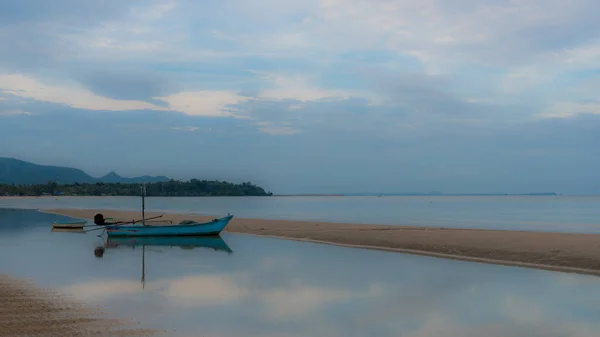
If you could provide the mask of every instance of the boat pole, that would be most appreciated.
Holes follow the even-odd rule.
[[[144,226],[146,225],[145,220],[145,196],[146,192],[145,183],[143,183],[141,187],[142,191],[142,225]]]

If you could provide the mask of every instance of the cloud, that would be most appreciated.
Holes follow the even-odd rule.
[[[46,84],[22,75],[5,74],[0,76],[0,89],[3,93],[39,101],[63,104],[76,108],[92,110],[118,111],[135,110],[156,110],[160,111],[169,110],[181,111],[190,115],[209,116],[231,116],[234,111],[226,107],[230,105],[237,104],[246,99],[232,92],[222,91],[205,91],[181,92],[166,96],[152,97],[153,99],[162,101],[169,106],[165,107],[139,100],[123,99],[116,99],[98,95],[91,91],[76,84]],[[121,92],[118,87],[113,87],[115,81],[109,81],[106,86],[103,82],[92,86],[98,91],[104,91],[103,88],[107,88],[105,93],[113,96],[122,97],[133,95],[143,99],[153,92],[157,92],[159,88],[150,86],[147,90],[138,87],[139,94]],[[125,81],[122,85],[126,87],[130,84]]]
[[[270,122],[259,122],[255,124],[259,126],[259,130],[264,133],[274,135],[291,135],[299,133],[300,131],[290,126],[280,125],[274,124]]]
[[[567,118],[572,117],[583,114],[591,114],[600,115],[600,100],[595,102],[559,102],[555,103],[544,113],[540,114],[541,117],[554,118]]]
[[[46,21],[59,19],[69,23],[84,24],[98,20],[109,18],[118,18],[126,15],[130,7],[144,2],[137,0],[130,1],[125,6],[122,1],[114,0],[109,0],[98,3],[88,3],[75,0],[63,0],[49,4],[46,0],[24,0],[15,3],[5,2],[0,3],[0,20],[7,24],[12,24],[20,22],[25,22]]]
[[[143,20],[149,20],[147,21],[157,20],[162,18],[173,10],[178,5],[177,1],[168,0],[168,1],[159,2],[153,5],[146,7],[134,8],[133,12],[133,16],[139,18]]]
[[[112,99],[96,95],[89,91],[76,85],[46,84],[22,75],[5,74],[0,76],[0,89],[3,93],[25,98],[48,102],[63,104],[76,108],[95,110],[107,110],[112,111],[135,110],[148,109],[163,110],[163,108],[144,102],[132,100],[120,100]]]
[[[95,29],[110,21],[127,21],[130,17],[131,10],[136,6],[153,4],[144,1],[134,0],[125,2],[113,0],[92,3],[70,0],[61,0],[50,3],[44,0],[24,0],[13,3],[6,1],[0,2],[0,21],[4,23],[0,29],[0,43],[5,47],[0,50],[0,70],[37,70],[60,65],[66,60],[76,60],[80,54],[88,55],[73,42],[73,38],[85,35],[87,31]]]
[[[590,13],[599,8],[597,2],[586,0],[575,1],[567,5],[559,1],[497,2],[484,2],[468,0],[450,4],[440,0],[423,2],[399,1],[383,1],[374,3],[363,0],[324,0],[321,7],[323,11],[322,19],[331,27],[328,32],[342,34],[341,26],[352,23],[343,37],[345,42],[350,43],[352,35],[358,32],[363,36],[372,36],[380,39],[356,39],[362,43],[355,44],[356,48],[370,47],[377,42],[401,52],[406,52],[418,57],[425,63],[433,67],[462,60],[490,63],[500,65],[516,65],[523,62],[529,62],[548,51],[570,49],[593,38],[595,33],[590,28],[598,25]],[[546,37],[554,36],[553,40]]]
[[[231,105],[237,104],[246,100],[246,98],[237,95],[236,93],[227,91],[186,91],[162,97],[157,97],[157,99],[167,102],[171,109],[184,112],[189,115],[200,116],[230,116],[235,114],[235,110],[227,108]]]
[[[259,130],[264,133],[274,135],[292,135],[298,133],[299,131],[291,127],[287,126],[267,126],[263,127],[260,127]]]
[[[83,69],[78,71],[74,77],[87,89],[97,95],[113,99],[122,100],[134,100],[145,101],[157,104],[162,103],[152,99],[168,92],[168,79],[161,76],[161,75],[140,69],[136,70],[130,67],[125,69],[118,69],[122,67],[114,66],[113,69]]]
[[[131,72],[123,74],[113,73],[96,73],[84,74],[82,81],[86,88],[76,83],[60,84],[47,84],[26,76],[18,74],[10,74],[0,75],[0,91],[6,94],[41,101],[64,104],[80,109],[117,111],[136,110],[178,111],[195,116],[234,116],[242,118],[252,117],[255,112],[251,109],[257,104],[282,101],[291,106],[293,110],[299,110],[298,105],[292,102],[302,101],[307,102],[340,101],[346,99],[337,93],[321,92],[315,89],[309,89],[308,85],[302,83],[305,89],[298,92],[288,88],[288,83],[279,89],[265,90],[253,98],[240,95],[232,91],[222,90],[211,90],[183,91],[163,96],[158,96],[162,86],[160,79],[151,77],[143,78],[132,76]],[[289,134],[295,132],[293,128],[281,126],[264,129],[273,134]],[[287,81],[280,78],[272,80],[272,84],[276,86]],[[245,111],[238,108],[246,102],[250,102]],[[264,126],[270,123],[265,122]]]
[[[199,130],[200,128],[196,126],[178,126],[176,127],[171,127],[172,130],[182,131],[189,132],[193,132]]]
[[[267,100],[293,100],[302,101],[331,100],[342,100],[347,99],[351,96],[358,94],[343,90],[334,90],[316,87],[313,83],[314,79],[312,81],[304,76],[288,76],[276,74],[264,74],[260,77],[269,84],[269,88],[263,89],[260,94],[260,98]]]
[[[31,115],[31,113],[29,112],[17,109],[12,109],[14,110],[0,110],[0,116],[14,116]]]

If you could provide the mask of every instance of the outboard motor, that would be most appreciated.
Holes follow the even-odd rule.
[[[99,213],[94,216],[94,223],[97,225],[101,226],[105,225],[105,220],[103,216],[103,214]]]

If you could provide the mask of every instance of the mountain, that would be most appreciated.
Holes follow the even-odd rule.
[[[73,183],[77,182],[84,183],[90,183],[96,180],[84,172],[78,169],[64,167],[39,165],[11,158],[0,158],[0,183],[5,184],[42,184],[59,179],[60,183]]]
[[[170,178],[163,176],[149,176],[145,175],[140,177],[129,178],[120,176],[113,171],[108,174],[98,179],[98,181],[105,183],[140,183],[144,182],[149,183],[169,181]]]
[[[59,184],[88,183],[104,182],[107,183],[132,183],[169,181],[170,178],[162,176],[154,177],[146,176],[130,178],[118,176],[114,171],[100,178],[94,178],[81,170],[73,168],[55,166],[39,165],[12,158],[0,158],[0,184],[14,184],[18,185],[41,184],[45,184],[49,182],[58,180]]]

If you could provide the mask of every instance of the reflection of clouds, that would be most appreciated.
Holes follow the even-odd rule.
[[[371,297],[382,295],[384,292],[382,287],[378,285],[373,286],[363,292],[332,289],[298,284],[290,288],[270,290],[258,295],[265,306],[267,317],[278,320],[283,319],[292,319],[312,313],[324,306],[330,303],[358,299],[368,299]]]
[[[481,336],[490,337],[598,337],[598,327],[587,326],[573,323],[558,325],[550,323],[544,324],[480,324],[474,323],[469,325],[457,323],[448,317],[438,316],[428,317],[424,322],[417,330],[402,336],[411,337],[483,337]]]
[[[548,303],[535,296],[539,294],[523,295],[509,288],[499,292],[495,289],[493,284],[482,284],[480,293],[472,293],[468,291],[455,293],[452,299],[448,298],[438,303],[432,301],[426,310],[419,310],[417,315],[400,315],[397,323],[391,324],[388,335],[392,336],[396,332],[412,324],[415,328],[401,336],[412,337],[477,337],[481,336],[492,337],[595,337],[599,336],[600,326],[595,321],[581,320],[576,323],[570,316],[573,303],[562,303],[560,307],[555,306],[557,298],[548,297]],[[413,305],[413,301],[408,305],[404,305],[399,310],[390,310],[397,313],[404,312]]]
[[[459,298],[470,290],[469,283],[465,282],[459,282],[448,277],[443,280],[438,278],[434,279],[420,280],[413,280],[392,285],[387,285],[387,289],[384,296],[380,297],[376,301],[366,302],[364,305],[368,307],[365,313],[356,319],[356,323],[365,326],[379,324],[385,324],[389,322],[404,320],[409,321],[417,321],[434,311],[444,311],[448,309],[447,304],[453,302],[453,298]]]
[[[389,337],[522,337],[597,337],[600,326],[593,320],[600,312],[584,300],[598,298],[600,282],[577,275],[532,271],[521,269],[484,267],[466,263],[450,264],[454,270],[438,269],[441,264],[417,264],[397,265],[397,259],[379,259],[377,264],[356,260],[346,268],[341,262],[331,265],[335,259],[324,259],[321,264],[309,256],[279,256],[257,259],[254,265],[244,260],[231,272],[198,274],[179,277],[161,278],[146,282],[145,291],[138,280],[98,280],[69,287],[68,292],[87,299],[98,299],[117,306],[127,306],[145,314],[148,321],[177,325],[177,337],[188,331],[198,331],[207,336],[224,337],[280,336],[295,337],[305,336],[344,337],[374,336]],[[221,318],[225,316],[237,323],[232,325]],[[401,270],[399,274],[390,273],[393,268]],[[438,260],[415,260],[433,263]],[[159,305],[160,309],[147,307]]]
[[[112,297],[130,294],[134,294],[143,291],[140,282],[129,280],[98,280],[82,283],[67,286],[62,288],[62,290],[82,300],[100,300]]]
[[[557,273],[553,278],[559,283],[572,286],[578,286],[587,285],[600,286],[600,277],[593,275],[585,275],[566,273]]]
[[[189,276],[169,281],[160,281],[158,282],[166,284],[166,289],[162,292],[164,295],[182,305],[196,306],[222,304],[227,303],[241,299],[246,293],[244,289],[238,286],[231,276],[225,275],[200,275],[198,276]]]
[[[292,267],[293,262],[290,258],[281,256],[268,256],[263,258],[262,258],[258,264],[258,267],[262,269],[276,269],[280,270],[282,268],[288,268]]]
[[[286,319],[293,318],[297,316],[303,316],[310,312],[319,308],[329,302],[349,299],[353,297],[353,293],[348,291],[344,291],[321,289],[314,287],[295,287],[291,289],[283,289],[268,291],[260,295],[261,299],[265,305],[266,313],[269,318],[274,319]]]
[[[78,298],[85,300],[103,300],[116,297],[144,292],[155,292],[161,294],[174,302],[178,305],[185,305],[200,306],[222,304],[240,299],[244,295],[244,290],[237,285],[231,276],[215,274],[211,275],[185,276],[180,278],[168,279],[162,279],[146,282],[144,290],[140,281],[126,280],[99,280],[71,285],[63,288],[64,291]]]
[[[506,296],[502,301],[500,309],[502,311],[508,316],[511,321],[522,324],[534,324],[543,322],[543,310],[538,304],[522,297],[510,296]]]
[[[89,282],[71,285],[63,288],[64,291],[84,300],[96,300],[100,301],[117,298],[123,300],[125,295],[135,295],[142,292],[153,292],[168,299],[173,306],[197,307],[195,308],[227,304],[260,303],[265,318],[269,320],[290,320],[302,318],[316,314],[325,306],[334,303],[341,303],[345,301],[356,300],[370,301],[377,297],[384,296],[386,292],[382,285],[374,284],[363,290],[346,290],[340,287],[333,288],[303,284],[299,282],[283,287],[257,289],[246,287],[235,278],[248,281],[248,275],[241,273],[233,275],[218,274],[185,276],[180,278],[168,279],[162,279],[146,282],[144,290],[139,281],[127,280],[97,280]]]

